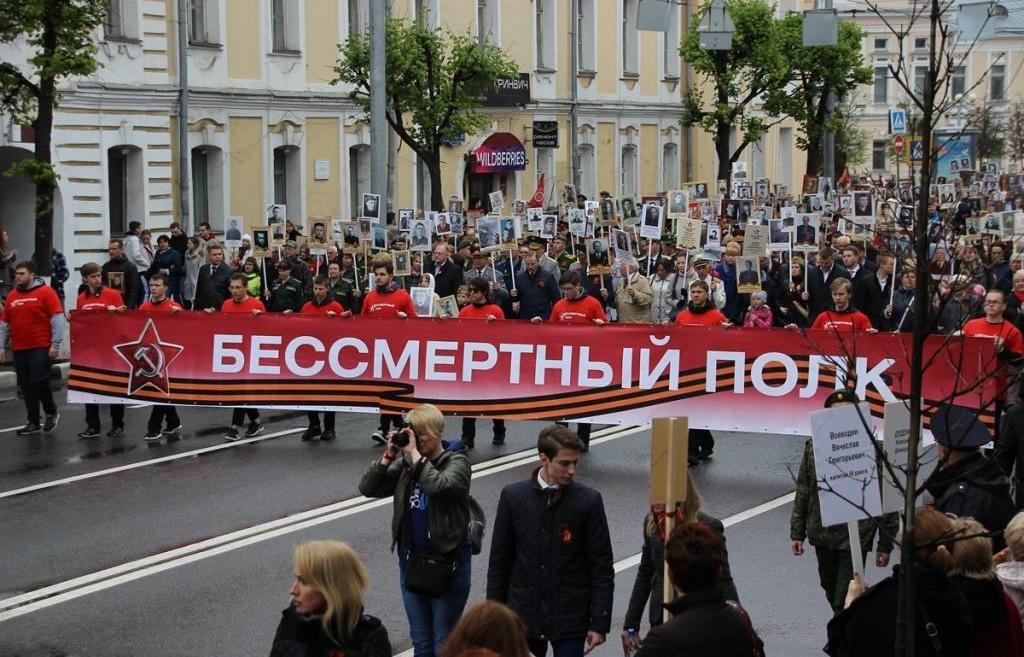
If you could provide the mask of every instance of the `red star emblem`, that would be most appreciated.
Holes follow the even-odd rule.
[[[137,341],[115,345],[114,350],[131,367],[128,385],[128,396],[148,387],[169,397],[168,367],[185,349],[179,345],[162,342],[152,319],[148,319]]]

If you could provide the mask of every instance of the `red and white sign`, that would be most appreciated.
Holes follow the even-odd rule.
[[[904,139],[903,135],[898,134],[893,136],[892,141],[893,150],[896,155],[902,155],[904,148]]]
[[[627,324],[600,326],[505,321],[487,324],[466,320],[340,318],[308,315],[152,314],[130,312],[113,316],[103,313],[73,313],[69,401],[124,404],[133,401],[195,405],[403,412],[423,402],[435,403],[447,414],[526,420],[586,420],[614,424],[639,424],[661,416],[689,416],[691,427],[769,433],[810,434],[809,412],[820,409],[826,396],[849,376],[881,425],[884,404],[906,396],[911,375],[904,356],[911,352],[908,334],[864,334],[839,336],[831,332]],[[971,389],[985,363],[996,361],[992,340],[968,338],[945,345],[941,336],[927,341],[926,359],[939,348],[949,352],[934,362],[924,383],[926,403],[946,399],[957,390]],[[974,408],[995,394],[987,382],[956,402]]]

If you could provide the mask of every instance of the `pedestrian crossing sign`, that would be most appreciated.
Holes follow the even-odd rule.
[[[902,135],[906,133],[906,125],[907,123],[906,110],[900,109],[889,109],[889,133],[895,135]]]

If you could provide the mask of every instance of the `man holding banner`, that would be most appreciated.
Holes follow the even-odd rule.
[[[233,274],[229,280],[228,290],[230,296],[221,305],[220,312],[249,314],[254,316],[266,312],[265,306],[259,299],[249,296],[247,290],[247,277],[243,274]],[[245,438],[252,438],[263,432],[263,426],[258,409],[250,407],[237,407],[233,411],[231,426],[225,437],[226,442],[235,442],[241,439],[240,431],[247,417],[250,424],[245,434]],[[204,312],[211,313],[215,311],[211,308],[206,308]]]
[[[500,306],[489,302],[488,295],[490,288],[490,284],[487,279],[480,275],[471,279],[468,284],[468,291],[470,303],[459,312],[459,319],[469,319],[484,320],[488,322],[506,319]],[[462,445],[468,449],[475,448],[476,417],[462,417]],[[506,427],[503,419],[494,419],[492,444],[496,446],[504,445]]]

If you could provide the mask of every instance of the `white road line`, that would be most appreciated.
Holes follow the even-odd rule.
[[[125,409],[137,409],[149,407],[153,404],[147,402],[133,405],[127,405]],[[18,426],[0,429],[0,433],[5,433],[15,431],[19,429],[25,425],[18,425]]]
[[[724,519],[723,526],[728,527],[752,518],[789,503],[795,499],[795,491]],[[639,565],[641,558],[641,552],[620,560],[614,564],[615,573],[620,573]],[[394,655],[394,657],[412,657],[414,650],[410,649]]]
[[[306,429],[299,427],[233,442],[226,442],[208,447],[114,467],[41,483],[21,488],[0,492],[0,499],[11,497],[94,478],[154,465],[185,458],[189,458],[209,453],[301,432]]]
[[[274,538],[299,531],[393,503],[390,498],[372,499],[360,496],[209,539],[75,578],[23,594],[0,600],[0,622],[8,620],[115,586]],[[479,463],[473,466],[475,479],[536,462],[536,452],[527,450],[528,455],[511,461],[506,457],[501,457],[505,462],[497,465],[491,461]],[[647,426],[621,428],[591,441],[592,446],[645,431]]]

